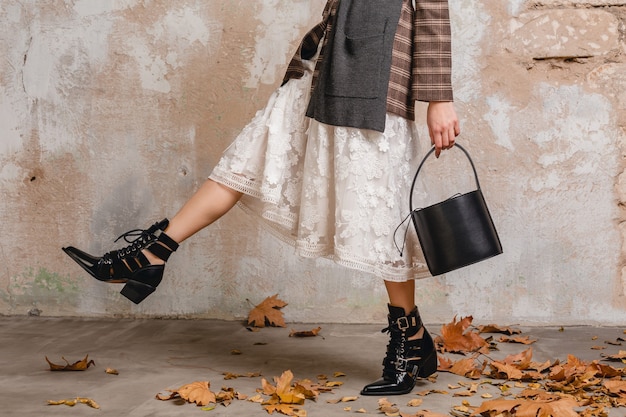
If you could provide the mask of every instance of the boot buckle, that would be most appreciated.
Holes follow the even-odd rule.
[[[406,372],[412,376],[417,375],[418,373],[419,367],[410,363],[410,359],[403,358],[399,357],[395,362],[395,369],[398,371],[402,372]]]
[[[399,329],[403,331],[407,330],[410,326],[410,324],[408,318],[409,317],[401,317],[397,319],[396,323]]]

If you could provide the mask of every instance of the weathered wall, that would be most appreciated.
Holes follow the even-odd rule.
[[[319,18],[324,0],[52,0],[47,2],[2,0],[0,8],[0,314],[82,315],[123,315],[240,318],[263,297],[277,293],[290,304],[284,311],[289,321],[361,322],[384,319],[385,292],[379,280],[322,261],[300,259],[237,209],[184,244],[168,265],[159,293],[137,307],[117,294],[118,288],[91,280],[59,250],[70,243],[97,254],[111,249],[113,238],[130,228],[145,227],[165,216],[172,216],[208,174],[222,151],[276,87],[299,38]],[[426,321],[448,321],[454,314],[470,315],[482,321],[552,324],[623,324],[626,320],[626,226],[625,134],[626,118],[626,0],[532,1],[452,0],[451,5],[454,35],[456,100],[464,131],[461,141],[470,149],[506,252],[497,258],[444,276],[418,282],[418,298]],[[468,179],[460,163],[456,174]]]

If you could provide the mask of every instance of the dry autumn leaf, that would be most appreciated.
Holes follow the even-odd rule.
[[[378,410],[382,413],[389,417],[398,416],[399,414],[399,410],[396,406],[396,405],[388,401],[387,398],[382,398],[378,400]]]
[[[283,316],[283,313],[279,310],[288,304],[277,298],[278,294],[273,295],[275,296],[268,297],[254,308],[254,309],[250,311],[248,318],[248,325],[260,328],[267,326],[286,327]]]
[[[455,316],[452,322],[441,327],[441,336],[438,336],[435,340],[440,347],[440,351],[444,352],[465,353],[479,352],[484,353],[488,353],[489,349],[489,343],[480,336],[478,332],[467,331],[473,320],[472,316],[461,318],[458,322]]]
[[[506,399],[500,399],[483,402],[475,411],[473,415],[495,415],[507,413],[516,417],[548,417],[552,416],[565,417],[579,417],[578,413],[574,410],[579,406],[578,402],[571,398],[562,398],[555,400],[551,400],[545,401],[517,399],[512,400]],[[497,413],[495,414],[484,414],[486,413]]]
[[[518,329],[512,329],[509,327],[505,327],[494,324],[487,325],[483,325],[477,326],[478,333],[501,333],[509,335],[519,334],[523,333]]]
[[[291,330],[289,337],[316,337],[321,330],[321,326],[316,328],[308,331],[299,331]]]
[[[498,341],[501,343],[517,343],[529,345],[535,343],[536,341],[537,340],[532,340],[527,336],[506,337],[502,336]]]
[[[438,369],[439,371],[448,372],[458,375],[473,379],[478,379],[481,377],[484,367],[478,368],[476,364],[476,356],[469,358],[458,360],[460,361],[453,362],[447,358],[440,356]]]
[[[400,413],[400,417],[449,417],[446,415],[434,412],[431,412],[427,410],[422,410],[424,411],[420,411],[415,414],[408,414]]]
[[[226,380],[235,379],[244,377],[245,378],[250,378],[262,376],[260,372],[251,372],[244,374],[225,372],[223,372],[224,378]]]
[[[56,401],[54,400],[48,400],[48,405],[66,405],[72,407],[79,403],[84,404],[96,409],[100,409],[100,407],[94,400],[89,398],[78,397],[71,399],[65,399]]]
[[[88,355],[86,355],[84,359],[75,362],[71,364],[63,357],[62,358],[66,363],[66,365],[58,365],[51,362],[46,356],[45,358],[49,365],[51,371],[83,371],[89,368],[90,364],[95,366],[95,362],[92,360],[88,360]]]
[[[217,403],[215,392],[210,391],[210,383],[207,381],[197,381],[192,383],[184,385],[175,390],[167,390],[170,394],[157,394],[156,398],[165,401],[179,397],[188,402],[195,403],[199,406],[206,406],[212,403]]]
[[[105,373],[113,375],[119,375],[119,373],[116,369],[110,368],[106,368],[105,371]]]

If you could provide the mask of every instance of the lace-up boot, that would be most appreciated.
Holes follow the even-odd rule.
[[[383,361],[383,371],[382,378],[364,387],[361,392],[362,395],[396,395],[409,393],[414,387],[418,377],[425,378],[437,371],[437,357],[434,343],[430,335],[423,326],[417,307],[407,316],[403,308],[396,307],[389,305],[388,326],[381,331],[389,333],[390,339],[385,357]],[[423,335],[419,338],[412,338],[423,328]]]
[[[124,248],[106,253],[101,257],[91,255],[72,246],[64,247],[63,251],[93,277],[98,280],[109,283],[126,283],[120,293],[137,304],[142,301],[155,290],[162,280],[164,264],[155,265],[151,263],[142,252],[144,250],[148,251],[155,256],[165,262],[169,259],[170,255],[178,248],[178,244],[164,232],[170,222],[165,219],[145,230],[141,229],[134,229],[119,236],[115,241],[123,238],[129,245]]]

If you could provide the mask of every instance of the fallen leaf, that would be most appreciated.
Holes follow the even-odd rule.
[[[508,413],[517,417],[528,417],[543,416],[547,417],[552,416],[557,417],[580,417],[574,409],[580,406],[573,398],[561,398],[553,401],[544,401],[516,399],[515,400],[501,399],[487,401],[482,404],[475,410],[474,414],[477,415],[490,412],[501,413]]]
[[[532,340],[527,336],[506,337],[502,336],[498,341],[501,343],[516,343],[525,344],[527,345],[532,344],[536,342],[536,340]]]
[[[274,412],[278,412],[285,415],[290,416],[302,417],[306,417],[306,411],[302,409],[291,404],[272,404],[268,405],[265,405],[264,408],[269,414],[273,414]]]
[[[119,373],[116,369],[110,368],[106,368],[105,371],[105,373],[113,375],[119,375]]]
[[[317,328],[307,331],[299,331],[291,330],[289,337],[315,337],[321,331],[321,327],[317,327]]]
[[[248,319],[248,325],[249,325],[259,328],[265,327],[266,325],[280,327],[286,327],[281,309],[288,304],[277,298],[278,294],[273,295],[275,296],[268,297],[254,308],[249,314]]]
[[[423,399],[411,399],[407,404],[407,406],[412,407],[418,407],[422,405],[423,401]]]
[[[519,334],[522,333],[520,329],[512,329],[509,327],[504,327],[494,324],[485,325],[477,326],[478,333],[501,333],[509,335]]]
[[[378,400],[378,407],[379,411],[383,413],[387,416],[392,417],[398,415],[399,415],[399,409],[392,403],[387,400],[387,398],[382,398]]]
[[[345,396],[338,399],[335,399],[327,400],[327,403],[332,404],[336,404],[340,402],[347,402],[356,401],[358,398],[358,396]]]
[[[252,372],[244,374],[226,372],[221,373],[224,375],[224,379],[227,380],[235,379],[243,377],[248,378],[258,377],[261,376],[261,372]]]
[[[85,404],[95,409],[100,409],[100,406],[91,398],[78,397],[73,399],[65,399],[56,401],[54,400],[48,400],[48,405],[66,405],[72,407],[79,403]]]
[[[467,331],[473,319],[472,316],[461,318],[458,322],[456,316],[451,323],[442,326],[441,331],[441,336],[436,337],[436,342],[440,347],[442,352],[446,352],[466,353],[477,352],[488,353],[489,349],[489,343],[480,336],[478,332]]]
[[[207,381],[197,381],[192,383],[184,385],[175,390],[167,390],[171,394],[157,394],[156,398],[165,401],[179,397],[188,402],[195,403],[199,406],[206,406],[212,403],[217,403],[215,392],[210,391],[210,383]]]
[[[88,360],[88,356],[87,354],[83,360],[77,361],[71,364],[63,357],[62,358],[66,363],[66,365],[58,365],[51,362],[46,356],[45,358],[49,365],[51,371],[83,371],[89,368],[90,364],[95,366],[95,362],[92,360]]]

